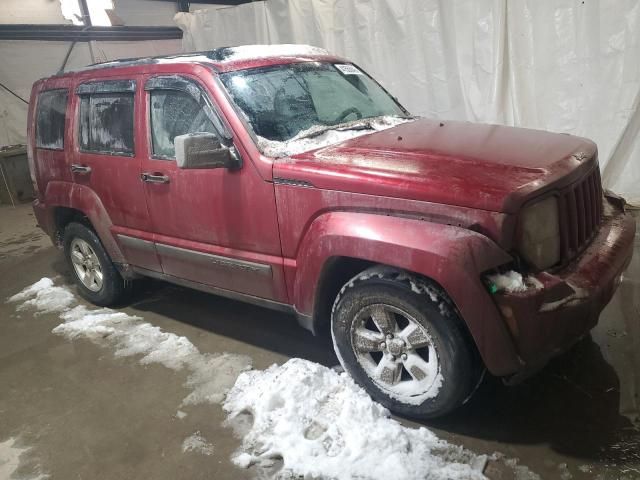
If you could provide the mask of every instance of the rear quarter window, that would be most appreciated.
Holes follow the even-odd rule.
[[[64,89],[44,91],[38,94],[36,116],[36,147],[47,149],[64,149],[64,143],[65,116],[68,97],[68,91]]]

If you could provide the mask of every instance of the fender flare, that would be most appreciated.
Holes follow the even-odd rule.
[[[316,218],[309,227],[299,247],[296,262],[297,267],[292,289],[293,301],[297,311],[310,316],[314,310],[315,295],[325,263],[333,257],[349,257],[386,265],[423,275],[438,283],[447,293],[456,306],[468,328],[489,371],[495,375],[506,375],[517,370],[520,366],[514,344],[498,309],[481,280],[481,273],[512,261],[511,257],[486,236],[464,228],[403,217],[351,212],[329,212]]]
[[[62,181],[49,181],[47,185],[45,197],[48,205],[52,210],[56,207],[65,207],[74,209],[80,211],[88,218],[113,262],[122,264],[126,262],[125,258],[111,231],[113,224],[103,204],[95,192],[86,186],[74,183]]]

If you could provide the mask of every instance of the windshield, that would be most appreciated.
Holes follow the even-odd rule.
[[[337,125],[355,124],[357,120],[378,117],[407,117],[408,113],[375,81],[352,64],[340,64],[313,62],[291,64],[243,70],[221,74],[220,78],[236,105],[241,109],[257,136],[270,141],[285,142],[310,129],[313,135]]]

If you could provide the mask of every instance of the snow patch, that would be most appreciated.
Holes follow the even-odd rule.
[[[264,371],[251,371],[241,374],[225,400],[224,407],[232,420],[235,416],[248,412],[253,416],[253,423],[233,461],[237,465],[246,467],[252,464],[271,465],[274,459],[283,459],[283,473],[295,476],[315,478],[388,480],[430,479],[483,479],[480,465],[484,465],[475,454],[441,440],[425,428],[414,429],[405,427],[391,418],[388,410],[373,401],[363,389],[355,384],[351,378],[320,365],[300,359],[292,359],[281,366],[275,365]]]
[[[495,462],[501,462],[512,471],[513,475],[508,477],[517,480],[542,480],[542,477],[525,466],[519,464],[520,460],[519,458],[507,458],[502,452],[494,452],[486,458]]]
[[[258,136],[258,146],[264,155],[276,158],[294,155],[304,152],[314,150],[354,138],[391,128],[405,122],[412,121],[414,119],[390,116],[383,116],[370,119],[366,121],[360,120],[351,123],[354,125],[366,125],[368,128],[351,128],[349,123],[339,126],[335,129],[325,131],[316,135],[312,135],[319,130],[327,127],[323,126],[314,126],[306,130],[300,132],[292,138],[286,141],[279,141],[271,140]]]
[[[241,448],[232,459],[235,464],[244,467],[255,464],[265,467],[273,466],[276,459],[282,458],[284,473],[296,475],[344,480],[356,478],[374,480],[417,479],[481,479],[484,462],[482,457],[439,439],[426,428],[411,429],[390,418],[388,410],[376,403],[347,375],[305,360],[293,359],[281,366],[273,366],[265,371],[248,371],[250,359],[239,354],[203,354],[185,338],[161,330],[138,317],[105,308],[89,309],[68,298],[68,290],[45,278],[11,298],[13,302],[22,302],[18,308],[34,308],[37,312],[57,312],[63,321],[53,332],[69,339],[86,338],[100,345],[109,345],[115,348],[116,356],[138,356],[141,363],[157,363],[174,370],[189,370],[186,385],[192,392],[183,400],[182,405],[223,401],[229,388],[224,407],[229,414],[229,422],[247,412],[251,413],[254,422],[247,430]],[[212,455],[214,447],[198,431],[183,441],[182,451]],[[184,418],[184,413],[178,410],[177,417]],[[53,300],[60,295],[65,301]]]
[[[512,270],[501,274],[489,275],[487,278],[497,287],[497,291],[504,291],[508,293],[523,293],[530,289],[534,289],[538,290],[544,288],[542,284],[536,278],[529,276],[525,277],[521,274]]]
[[[115,357],[138,357],[141,364],[159,364],[176,371],[185,369],[190,372],[185,386],[192,391],[183,401],[184,406],[205,403],[220,403],[241,372],[250,368],[251,360],[248,356],[225,353],[219,354],[203,354],[185,337],[162,331],[159,327],[143,322],[142,318],[106,308],[90,309],[82,305],[78,305],[72,293],[65,287],[56,286],[50,278],[44,278],[8,300],[14,302],[22,301],[17,310],[32,308],[38,313],[57,313],[64,322],[54,328],[53,333],[61,335],[70,340],[85,338],[98,344],[106,344],[115,347]]]
[[[569,305],[573,303],[576,303],[588,297],[588,292],[585,290],[567,281],[567,285],[572,289],[574,293],[567,296],[559,300],[551,302],[544,303],[540,306],[539,311],[542,312],[547,312],[556,310],[566,305]]]
[[[0,443],[0,479],[7,479],[14,478],[13,474],[21,467],[21,458],[29,452],[32,447],[18,447],[16,438],[12,438]],[[25,480],[44,480],[50,477],[49,475],[40,473],[36,476],[21,476],[19,477]],[[35,469],[39,469],[37,465]]]
[[[253,462],[253,456],[247,453],[240,453],[238,454],[233,456],[232,458],[232,462],[237,466],[241,468],[247,468],[251,466]]]
[[[75,297],[69,289],[63,286],[62,287],[54,286],[53,281],[47,277],[42,279],[9,298],[8,302],[14,303],[18,302],[22,302],[17,308],[18,312],[30,308],[35,308],[37,312],[42,314],[59,312],[66,309],[75,302]]]
[[[176,413],[175,417],[181,420],[185,418],[186,418],[187,414],[186,412],[179,410]]]
[[[584,473],[592,473],[593,468],[591,465],[587,464],[583,464],[578,466],[578,470]]]
[[[558,469],[560,473],[560,479],[563,480],[570,480],[574,477],[573,476],[568,468],[568,465],[565,463],[561,463],[558,465]]]
[[[542,480],[542,477],[536,473],[532,471],[527,467],[519,464],[519,458],[512,458],[508,459],[504,459],[504,463],[513,470],[516,480]]]
[[[248,60],[273,57],[286,56],[290,57],[303,56],[313,56],[318,55],[327,56],[331,54],[325,49],[308,45],[296,44],[277,44],[273,45],[245,45],[224,49],[230,53],[222,60],[226,62]]]
[[[210,443],[197,431],[183,441],[182,448],[183,453],[192,452],[198,453],[209,456],[214,453],[214,446]]]

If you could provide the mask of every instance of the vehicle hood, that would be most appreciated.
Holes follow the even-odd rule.
[[[395,127],[350,139],[330,146],[280,159],[274,163],[274,178],[285,181],[302,182],[316,188],[411,199],[509,213],[515,212],[530,198],[550,189],[561,188],[575,181],[594,166],[597,161],[597,146],[590,140],[565,134],[556,134],[537,130],[463,122],[419,119]]]

